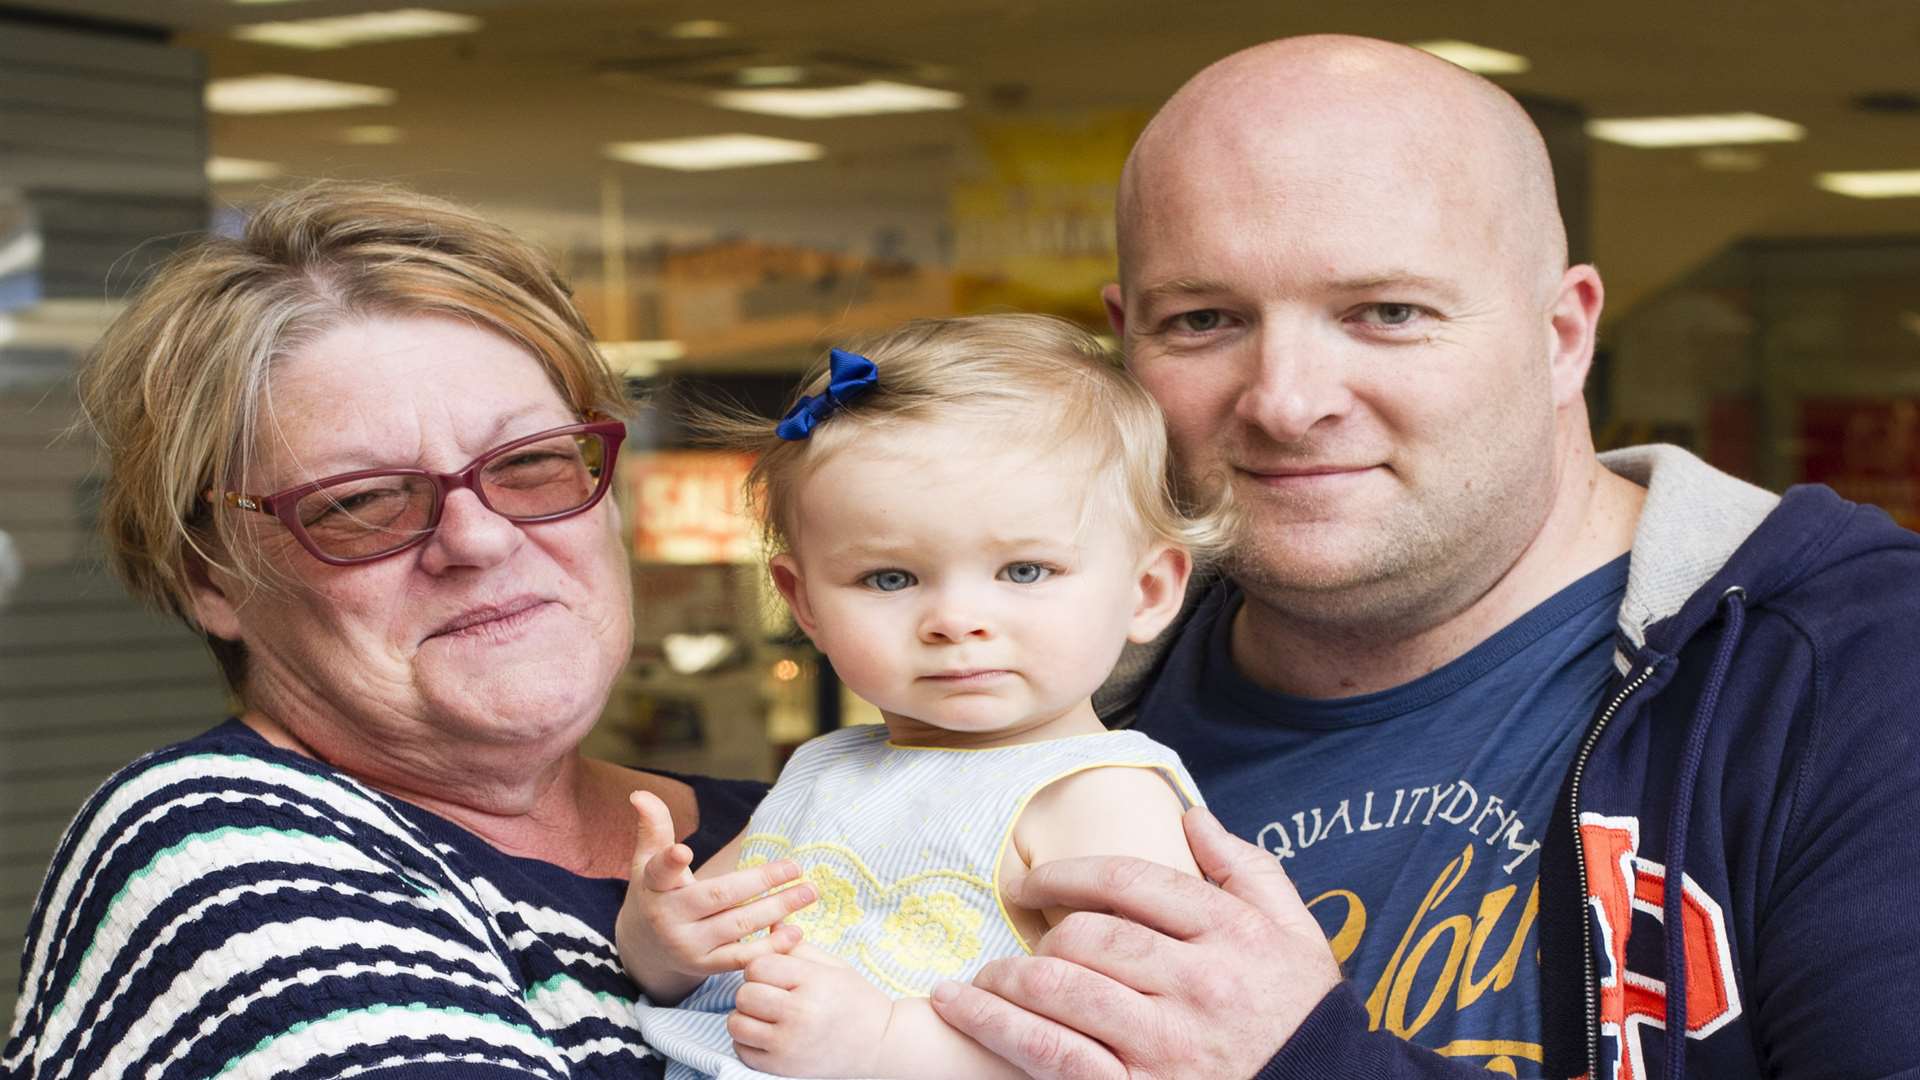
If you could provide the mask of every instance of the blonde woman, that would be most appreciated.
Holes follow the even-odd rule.
[[[110,465],[101,518],[113,564],[135,595],[177,614],[208,638],[242,710],[200,737],[150,754],[111,779],[81,810],[50,868],[25,941],[21,995],[0,1071],[12,1079],[95,1076],[647,1077],[660,1074],[631,1017],[638,990],[617,964],[612,932],[635,839],[628,796],[641,791],[671,808],[677,839],[703,858],[739,830],[760,786],[644,773],[579,753],[631,646],[630,582],[609,487],[622,435],[622,386],[594,354],[585,325],[547,261],[529,246],[457,207],[391,189],[320,185],[261,207],[239,240],[207,240],[162,267],[110,328],[79,380]],[[795,867],[775,861],[743,879],[743,899],[791,880]],[[812,899],[804,885],[758,903],[756,913],[773,920]]]

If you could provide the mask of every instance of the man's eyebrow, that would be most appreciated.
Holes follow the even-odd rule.
[[[1358,293],[1401,288],[1412,289],[1450,300],[1458,300],[1460,293],[1454,282],[1410,271],[1390,270],[1358,277],[1336,280],[1328,284],[1331,289],[1343,293]]]
[[[1136,302],[1145,305],[1176,297],[1199,295],[1216,295],[1231,292],[1230,288],[1224,283],[1208,279],[1182,277],[1157,283],[1140,291]]]

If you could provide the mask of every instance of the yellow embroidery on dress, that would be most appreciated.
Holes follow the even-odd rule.
[[[822,948],[832,949],[838,945],[843,935],[858,924],[863,916],[855,884],[826,865],[814,864],[806,869],[803,879],[814,883],[817,895],[816,901],[786,917],[786,921],[800,927],[808,942]]]
[[[900,966],[915,970],[930,970],[946,976],[956,975],[981,952],[979,932],[984,922],[984,915],[951,892],[942,891],[927,895],[908,895],[885,920],[879,944]]]
[[[805,864],[809,855],[829,853],[839,856],[877,893],[885,895],[901,888],[934,879],[946,879],[972,885],[991,894],[995,891],[994,883],[988,878],[962,870],[943,868],[930,869],[906,876],[890,884],[882,882],[867,866],[863,858],[851,848],[843,844],[821,841],[793,846],[788,838],[766,833],[757,833],[743,839],[743,848],[752,845],[782,849],[781,855]],[[770,860],[771,856],[755,855],[753,866]],[[739,865],[748,866],[747,856],[743,855]]]

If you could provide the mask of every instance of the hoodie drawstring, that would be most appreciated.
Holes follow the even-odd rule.
[[[1744,626],[1746,591],[1736,585],[1723,592],[1719,606],[1726,624],[1715,658],[1686,736],[1679,764],[1676,789],[1668,825],[1664,892],[1662,905],[1666,1001],[1665,1072],[1666,1080],[1685,1080],[1685,1057],[1687,1022],[1687,962],[1683,908],[1687,833],[1694,793],[1706,740]]]

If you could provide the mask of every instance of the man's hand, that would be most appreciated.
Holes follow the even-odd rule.
[[[1268,1061],[1341,977],[1324,935],[1273,856],[1228,834],[1206,810],[1195,808],[1184,817],[1187,836],[1199,868],[1219,887],[1139,859],[1075,858],[1037,866],[1011,892],[1022,907],[1074,909],[1044,937],[1035,956],[991,961],[969,985],[950,983],[935,988],[933,1006],[949,1024],[1041,1080],[1125,1080],[1251,1077]]]
[[[843,960],[803,943],[787,953],[760,956],[747,964],[728,1027],[742,1062],[757,1070],[791,1077],[858,1077],[878,1075],[894,1002]]]
[[[654,1002],[674,1004],[710,974],[740,969],[754,957],[791,948],[800,941],[800,931],[779,921],[815,900],[815,888],[806,882],[762,896],[800,876],[798,865],[786,859],[697,881],[690,869],[693,853],[686,845],[675,843],[672,818],[664,802],[649,792],[637,791],[629,798],[639,816],[638,838],[626,896],[616,922],[616,943],[623,966]],[[759,930],[769,930],[766,936],[742,941]]]

